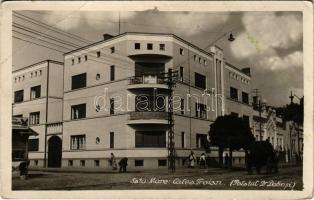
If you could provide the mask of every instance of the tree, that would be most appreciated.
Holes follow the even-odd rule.
[[[255,139],[252,133],[248,122],[243,119],[233,115],[227,115],[223,116],[219,116],[214,123],[210,125],[209,138],[210,136],[210,142],[212,146],[217,146],[219,150],[219,163],[221,167],[223,163],[223,152],[225,148],[229,148],[229,154],[230,158],[229,165],[231,168],[232,164],[232,152],[235,150],[239,150],[243,148],[247,155],[247,150],[249,146]]]

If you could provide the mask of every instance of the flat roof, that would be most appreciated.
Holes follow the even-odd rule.
[[[49,62],[62,65],[65,63],[53,60],[48,59],[46,60],[45,60],[29,65],[13,71],[11,72],[13,73],[25,70],[26,69],[39,65],[47,62],[47,63]]]
[[[205,50],[189,42],[174,34],[170,33],[154,33],[136,32],[124,32],[124,33],[117,35],[112,38],[106,40],[102,40],[88,45],[71,51],[64,53],[64,55],[66,55],[82,50],[99,44],[106,43],[106,42],[114,40],[118,38],[123,37],[127,35],[149,35],[156,36],[160,35],[165,36],[170,36],[181,41],[194,48],[207,55],[212,56],[213,54],[213,53],[205,51]],[[218,48],[221,49],[218,46],[214,45]]]
[[[232,68],[236,70],[242,74],[247,76],[247,77],[251,78],[251,75],[249,75],[245,73],[240,69],[236,67],[228,62],[224,62],[227,63],[225,64]]]

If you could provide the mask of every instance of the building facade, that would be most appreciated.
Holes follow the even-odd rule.
[[[50,160],[50,163],[46,163],[46,166],[54,167],[54,163],[60,162],[61,151],[57,152],[51,144],[48,148],[48,143],[59,143],[61,147],[62,129],[63,83],[63,63],[50,60],[40,62],[15,71],[13,71],[13,102],[12,107],[13,117],[24,117],[28,118],[29,127],[39,135],[29,137],[28,143],[29,147],[28,149],[29,153],[28,157],[31,161],[30,165],[37,166],[44,166],[45,155],[47,160]]]
[[[62,149],[61,163],[53,161],[54,166],[71,167],[96,167],[111,168],[108,161],[112,152],[117,158],[128,157],[129,168],[167,168],[168,148],[168,106],[170,91],[167,84],[168,79],[167,72],[172,71],[177,73],[176,85],[173,91],[174,127],[174,141],[177,166],[183,166],[191,150],[199,157],[201,153],[205,152],[204,148],[208,139],[209,125],[220,115],[235,113],[247,119],[250,124],[252,119],[252,109],[250,101],[250,93],[251,77],[247,70],[241,70],[225,62],[222,50],[214,45],[208,52],[172,34],[125,33],[114,37],[104,36],[104,40],[70,52],[64,55],[63,81],[62,94],[63,98],[59,121],[62,128],[60,134],[55,134],[62,141],[62,145],[47,142],[47,151],[49,156],[49,149]],[[209,155],[218,158],[218,154],[214,149]],[[244,157],[241,152],[233,156]],[[42,155],[43,150],[39,148],[38,155]],[[34,159],[40,159],[43,157],[30,157]]]

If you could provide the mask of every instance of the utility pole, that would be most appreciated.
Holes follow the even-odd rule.
[[[121,24],[120,11],[118,13],[118,34],[122,33],[121,32]]]
[[[261,114],[262,110],[262,106],[259,94],[259,90],[258,89],[254,89],[256,100],[255,104],[256,104],[259,114],[259,122],[260,120],[259,125],[260,141],[262,140],[262,118]]]
[[[166,78],[166,82],[168,86],[169,91],[168,102],[168,169],[172,171],[173,173],[175,170],[175,155],[174,136],[174,128],[173,109],[173,87],[175,87],[176,81],[177,75],[178,77],[177,71],[172,71],[172,69],[169,69],[167,74],[165,78]]]

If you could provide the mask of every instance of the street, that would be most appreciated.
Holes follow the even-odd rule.
[[[141,171],[123,173],[111,172],[66,172],[30,171],[28,180],[20,180],[16,173],[12,180],[12,190],[96,190],[119,189],[195,189],[206,189],[249,190],[302,190],[302,167],[290,167],[280,169],[279,174],[264,174],[258,175],[255,173],[249,176],[245,170],[231,170],[215,168],[203,169],[177,169],[175,173],[168,172],[166,169],[159,170]]]

